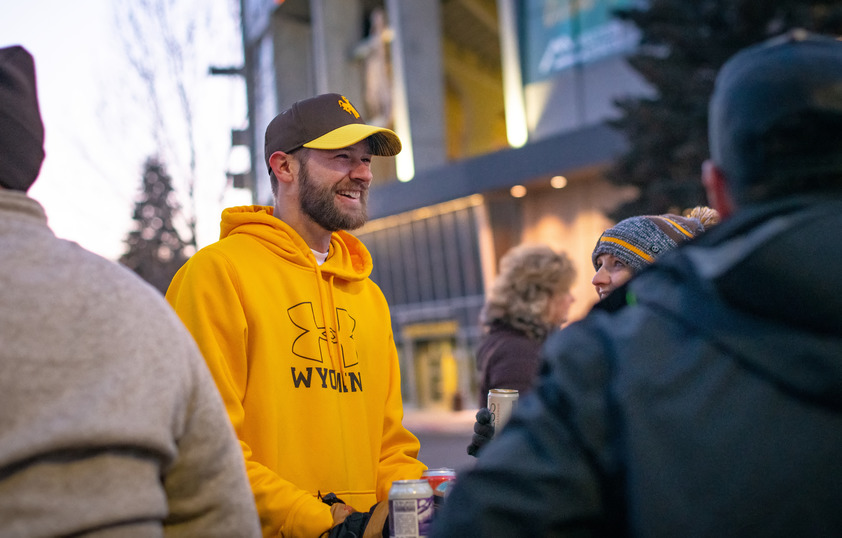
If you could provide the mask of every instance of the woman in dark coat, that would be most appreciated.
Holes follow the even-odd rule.
[[[499,270],[481,314],[481,321],[485,331],[477,351],[477,364],[480,371],[479,402],[481,407],[486,407],[488,390],[495,388],[517,389],[521,395],[528,392],[537,373],[541,346],[549,333],[566,322],[569,309],[574,299],[570,291],[575,275],[573,264],[563,252],[557,252],[545,245],[525,244],[513,248],[501,258]]]

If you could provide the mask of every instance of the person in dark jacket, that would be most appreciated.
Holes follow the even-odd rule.
[[[598,305],[587,317],[550,336],[545,345],[542,372],[531,394],[521,400],[505,429],[482,452],[473,467],[459,476],[433,526],[433,537],[468,536],[836,536],[842,526],[842,350],[842,295],[833,292],[834,269],[842,266],[842,71],[842,41],[795,31],[738,52],[719,72],[709,110],[710,159],[703,165],[703,182],[711,205],[720,212],[722,222],[696,239],[663,256]]]
[[[540,349],[548,334],[565,323],[574,298],[570,290],[576,275],[572,262],[564,252],[557,252],[548,246],[540,244],[522,244],[507,251],[500,261],[498,274],[493,283],[480,317],[484,333],[477,350],[477,365],[480,371],[479,400],[481,408],[487,407],[487,395],[490,388],[517,389],[522,396],[528,392],[538,372]]]

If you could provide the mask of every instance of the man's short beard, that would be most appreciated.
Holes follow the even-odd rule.
[[[343,213],[336,205],[335,198],[334,186],[321,187],[312,180],[309,173],[306,158],[300,161],[299,178],[299,202],[304,213],[323,228],[331,232],[342,230],[351,230],[358,229],[368,221],[367,206],[367,190],[361,191],[359,201],[362,210],[356,214]]]

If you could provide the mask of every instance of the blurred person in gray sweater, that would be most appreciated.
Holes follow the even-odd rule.
[[[39,109],[33,58],[22,46],[0,48],[0,310],[0,528],[3,537],[90,536],[162,536],[245,537],[261,535],[240,449],[219,395],[193,339],[160,294],[127,269],[56,236],[48,226],[43,206],[26,194],[39,173],[44,157],[44,131]]]

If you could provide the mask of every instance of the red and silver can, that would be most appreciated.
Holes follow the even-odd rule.
[[[449,488],[456,477],[455,469],[450,468],[436,468],[425,470],[422,474],[422,478],[426,479],[429,483],[435,496],[439,496],[444,497]]]
[[[490,389],[488,395],[488,407],[492,415],[492,423],[495,429],[495,436],[508,421],[513,411],[517,405],[519,395],[517,389]]]
[[[416,480],[398,480],[393,482],[389,494],[389,538],[421,538],[430,536],[434,505],[433,492],[427,479],[423,478]]]

